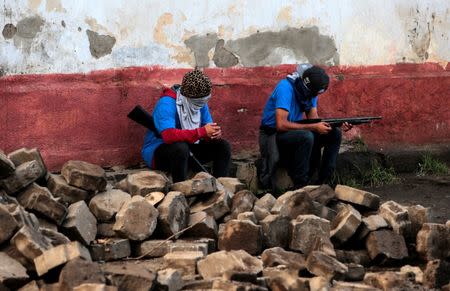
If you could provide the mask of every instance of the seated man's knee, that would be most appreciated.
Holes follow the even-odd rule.
[[[302,145],[306,146],[310,146],[312,147],[314,143],[314,133],[308,130],[303,130],[301,131],[297,131],[295,137],[297,142]]]
[[[333,128],[330,132],[329,134],[331,138],[332,138],[334,142],[335,141],[340,143],[342,138],[342,134],[341,129],[337,127],[333,127]]]
[[[223,139],[220,139],[216,141],[216,150],[221,153],[219,154],[223,156],[230,157],[231,155],[231,146],[228,141],[227,141]]]
[[[172,149],[172,153],[174,158],[179,159],[188,159],[189,157],[189,147],[187,143],[185,142],[176,142],[171,145]]]

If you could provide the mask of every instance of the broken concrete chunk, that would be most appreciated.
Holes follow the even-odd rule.
[[[67,230],[68,236],[75,240],[78,240],[84,244],[88,245],[95,239],[97,232],[97,222],[95,216],[92,214],[84,201],[80,201],[69,206],[68,210],[68,214],[64,223],[63,227]]]
[[[290,243],[289,245],[290,249],[299,251],[308,256],[313,251],[322,251],[329,255],[335,256],[335,253],[333,245],[330,240],[330,222],[314,215],[299,215],[296,219],[291,221],[291,226],[292,230]]]
[[[236,178],[226,177],[220,177],[222,178],[218,178],[218,180],[225,188],[226,189],[232,193],[236,193],[246,188],[245,184],[243,184],[240,180]]]
[[[22,285],[27,281],[29,277],[27,274],[26,270],[20,263],[3,252],[0,252],[0,288],[3,290],[8,290],[7,287],[13,290],[18,288]]]
[[[337,215],[337,212],[330,208],[319,203],[320,202],[313,201],[313,203],[315,210],[313,214],[321,218],[331,221],[333,221]]]
[[[40,214],[59,225],[62,223],[67,213],[67,210],[65,206],[54,199],[53,198],[49,190],[34,183],[33,183],[18,195],[17,199],[21,205],[30,211]]]
[[[334,291],[344,290],[349,291],[379,291],[381,290],[372,286],[360,283],[349,282],[337,281],[333,281],[333,287],[329,290]]]
[[[291,231],[290,220],[288,217],[277,215],[269,215],[260,222],[263,233],[263,241],[264,247],[270,248],[273,247],[281,247],[285,248],[288,246],[291,236]]]
[[[90,283],[85,283],[73,288],[73,291],[118,291],[119,289],[115,286],[109,286],[104,284]]]
[[[27,211],[20,205],[16,204],[11,204],[7,207],[9,207],[9,211],[11,215],[12,215],[17,223],[19,228],[26,226],[37,230],[38,229],[40,224],[38,219],[34,214]]]
[[[377,210],[380,204],[380,197],[372,193],[361,190],[347,186],[343,185],[337,185],[335,189],[336,197],[340,200],[362,206],[372,209]]]
[[[331,286],[330,280],[324,277],[320,277],[318,276],[319,277],[314,277],[309,279],[309,290],[313,291],[326,290],[330,290]]]
[[[169,253],[164,256],[164,260],[166,264],[170,268],[177,269],[184,275],[192,275],[196,274],[196,270],[197,262],[201,259],[205,257],[204,253],[199,251],[177,251]]]
[[[276,199],[272,194],[268,193],[262,197],[255,201],[254,206],[256,206],[267,210],[270,211],[276,202]]]
[[[147,269],[140,266],[134,262],[127,263],[123,263],[119,265],[110,263],[106,263],[102,268],[107,280],[111,285],[116,286],[120,290],[153,290],[154,287],[156,274]]]
[[[24,148],[22,148],[8,154],[8,157],[14,164],[17,167],[24,163],[29,162],[34,160],[38,162],[39,165],[42,170],[42,175],[38,178],[44,177],[47,172],[47,170],[45,164],[39,151],[37,148],[30,149]]]
[[[262,250],[262,230],[261,226],[257,225],[250,221],[246,220],[242,221],[240,220],[231,220],[225,224],[223,228],[219,228],[219,232],[218,247],[221,250],[244,250],[250,254],[255,255],[260,254]]]
[[[361,222],[361,214],[354,208],[350,205],[347,205],[344,209],[340,211],[333,221],[331,236],[332,237],[341,243],[346,242],[355,233],[359,226]]]
[[[245,272],[259,274],[263,269],[263,265],[262,261],[250,255],[244,250],[239,250],[235,251],[220,251],[209,255],[203,259],[199,260],[197,264],[198,273],[205,279],[209,279],[222,276],[225,272],[230,271],[241,271]]]
[[[370,233],[366,240],[366,247],[372,260],[375,260],[383,263],[387,261],[396,260],[400,260],[404,259],[408,257],[408,253],[405,242],[404,237],[390,230],[379,230]]]
[[[149,237],[154,231],[156,227],[158,215],[158,211],[148,202],[141,196],[133,196],[131,200],[125,203],[117,214],[115,223],[113,229],[121,236],[128,239],[142,241]]]
[[[0,179],[6,178],[7,177],[13,174],[15,169],[15,166],[11,160],[7,158],[7,157],[4,153],[0,152]]]
[[[99,264],[98,263],[84,260],[85,259],[75,258],[77,259],[70,260],[62,269],[60,273],[59,280],[62,290],[73,290],[73,288],[85,283],[91,283],[102,284],[106,282],[105,277]]]
[[[131,250],[129,240],[125,239],[113,238],[114,239],[99,240],[90,245],[90,253],[93,261],[111,261],[116,260],[127,257],[131,255]]]
[[[295,270],[297,273],[302,270],[306,269],[306,261],[305,257],[301,254],[296,252],[285,251],[282,247],[275,247],[267,249],[262,253],[261,258],[265,267],[275,267],[279,265],[283,265],[290,269]]]
[[[348,271],[345,275],[345,280],[348,281],[361,281],[364,279],[365,273],[365,269],[362,265],[358,264],[350,263],[351,264],[346,264]]]
[[[177,270],[175,269],[170,268],[158,271],[157,276],[157,282],[159,289],[164,290],[171,291],[175,291],[180,290],[183,288],[184,284],[181,273]]]
[[[386,220],[396,233],[405,236],[409,235],[411,232],[411,221],[410,221],[407,208],[399,204],[394,201],[389,201],[382,204],[380,208],[379,214]]]
[[[165,195],[163,192],[151,192],[145,196],[145,199],[154,206],[156,207],[157,203],[158,204],[164,199]]]
[[[125,203],[131,200],[131,196],[127,193],[120,190],[116,190],[112,189],[105,192],[100,193],[96,195],[90,200],[89,204],[89,208],[98,220],[102,222],[106,222],[113,218],[123,205]]]
[[[326,278],[330,280],[334,278],[344,277],[348,271],[348,267],[340,262],[334,258],[322,252],[318,251],[314,251],[308,256],[306,264],[308,271],[317,276],[321,276]]]
[[[233,196],[232,200],[232,204],[230,218],[232,219],[236,219],[238,215],[239,214],[243,212],[247,212],[252,210],[255,202],[258,198],[250,191],[247,190],[243,190],[238,192]]]
[[[421,229],[417,235],[416,245],[416,249],[420,256],[424,259],[429,261],[437,259],[445,259],[450,257],[450,232],[444,224],[428,223],[424,223]]]
[[[164,199],[159,205],[157,209],[159,213],[158,222],[158,228],[160,228],[163,234],[168,237],[173,235],[186,228],[189,222],[189,218],[190,210],[189,206],[183,193],[179,192],[172,191],[167,194]]]
[[[248,220],[254,223],[254,224],[258,224],[258,219],[257,221],[255,214],[251,211],[247,211],[249,212],[243,212],[238,214],[237,219],[240,220]]]
[[[193,196],[202,194],[215,192],[219,189],[217,189],[216,179],[213,177],[207,178],[198,178],[184,181],[175,183],[171,186],[171,191],[177,191],[181,192],[186,196]]]
[[[402,267],[401,266],[400,273],[409,274],[414,274],[415,279],[416,283],[422,284],[423,282],[423,272],[420,268],[415,266],[406,265]]]
[[[409,274],[403,274],[399,272],[385,271],[387,272],[379,272],[375,273],[371,272],[367,273],[364,278],[364,283],[371,285],[382,290],[412,290],[416,289],[415,283],[411,281],[411,278]]]
[[[271,212],[275,214],[279,214],[281,215],[290,217],[291,219],[295,219],[299,215],[309,214],[313,214],[315,211],[314,205],[312,200],[309,196],[306,191],[302,190],[293,191],[287,192],[278,198]]]
[[[139,244],[136,249],[136,253],[138,256],[142,256],[150,258],[153,258],[162,257],[170,252],[170,247],[173,243],[172,241],[162,240],[148,240]]]
[[[44,170],[40,167],[38,162],[33,160],[34,161],[27,162],[22,164],[15,169],[14,174],[10,175],[6,179],[0,180],[0,188],[2,188],[8,193],[6,194],[12,195],[23,189],[34,182],[41,177]]]
[[[328,185],[327,184],[323,184],[316,188],[312,189],[309,192],[307,189],[308,194],[313,200],[322,204],[323,205],[325,205],[333,199],[335,198],[336,194],[334,190]]]
[[[152,171],[141,171],[133,174],[129,174],[126,180],[128,189],[128,191],[132,196],[139,195],[144,197],[148,194],[152,192],[162,192],[166,193],[169,188],[169,179],[163,174],[158,172]]]
[[[224,191],[218,191],[210,195],[205,201],[201,201],[194,204],[191,208],[191,213],[194,213],[203,211],[214,217],[217,220],[221,218],[230,211],[231,203],[231,199],[230,195],[228,191],[222,190]]]
[[[11,238],[11,244],[14,245],[19,252],[30,261],[39,256],[44,252],[52,247],[49,241],[38,231],[32,228],[24,226]]]
[[[368,250],[336,250],[336,258],[341,262],[347,264],[352,263],[356,264],[360,264],[364,266],[368,266],[370,264],[371,260],[367,251]]]
[[[46,237],[51,244],[52,246],[56,246],[64,244],[70,243],[70,240],[64,235],[60,233],[56,230],[45,228],[40,228],[40,231],[44,237]]]
[[[86,200],[89,195],[88,191],[69,185],[63,177],[59,175],[50,174],[47,182],[47,186],[51,192],[55,197],[59,197],[63,203],[71,204],[82,200]]]
[[[291,291],[296,290],[310,290],[309,286],[309,282],[305,281],[298,277],[298,275],[288,271],[276,270],[271,271],[266,274],[265,274],[267,285],[270,289],[268,290],[287,290]],[[266,269],[263,271],[266,272]]]
[[[106,178],[105,171],[100,167],[96,165],[82,161],[73,161],[73,160],[65,163],[62,168],[61,174],[70,185],[89,191],[104,191],[106,187]]]
[[[72,243],[57,246],[43,252],[43,254],[35,258],[34,262],[36,269],[37,274],[40,276],[46,273],[50,270],[58,266],[60,266],[76,258],[82,258],[86,260],[90,261],[91,259],[89,252],[85,247],[78,242],[70,242]]]
[[[257,221],[261,221],[265,219],[267,216],[271,215],[270,211],[264,208],[258,207],[259,206],[254,206],[253,208],[253,212]]]
[[[424,273],[423,278],[423,284],[430,288],[439,288],[450,283],[450,262],[443,260],[432,260],[427,263]]]
[[[97,236],[101,238],[104,238],[115,237],[116,235],[115,231],[113,229],[115,222],[109,222],[107,223],[98,223],[97,226]]]
[[[216,239],[218,234],[218,227],[214,217],[210,215],[205,212],[198,212],[190,215],[189,220],[189,225],[190,229],[185,232],[184,235],[186,237],[207,238]]]
[[[0,244],[10,239],[18,227],[18,224],[12,215],[11,215],[6,207],[2,205],[0,205]]]

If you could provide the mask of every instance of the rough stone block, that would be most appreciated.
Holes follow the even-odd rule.
[[[34,262],[36,269],[37,275],[41,276],[46,273],[50,270],[58,266],[60,266],[76,258],[82,258],[86,260],[90,261],[91,259],[89,252],[85,247],[78,242],[72,242],[67,244],[57,246],[43,252],[43,254],[35,258]]]
[[[108,263],[102,266],[103,271],[108,281],[111,285],[116,286],[120,290],[137,290],[135,291],[153,290],[155,284],[156,274],[146,268],[140,266],[134,262],[125,263],[119,264]]]
[[[321,218],[331,221],[333,221],[337,215],[337,212],[330,208],[319,203],[315,201],[313,201],[314,209],[315,207],[314,215],[315,215]]]
[[[380,272],[376,273],[370,272],[366,273],[364,279],[364,283],[383,290],[417,290],[417,286],[409,274],[404,274],[397,272],[388,271],[386,272]]]
[[[305,281],[298,277],[298,274],[293,274],[292,272],[280,270],[274,270],[269,272],[265,275],[267,283],[269,290],[285,290],[289,291],[300,290],[298,291],[310,290],[309,286],[309,282]],[[266,270],[263,271],[266,272]]]
[[[242,290],[267,290],[269,289],[265,288],[264,289],[257,285],[247,282],[241,282],[222,279],[215,279],[217,280],[213,280],[212,289],[215,290],[239,291]]]
[[[265,267],[275,267],[279,265],[283,265],[290,269],[295,270],[297,273],[302,270],[306,269],[306,261],[305,256],[301,254],[296,252],[285,251],[282,247],[275,247],[273,248],[267,249],[262,253],[261,258]]]
[[[84,260],[84,259],[77,258],[69,261],[61,270],[59,278],[59,282],[61,286],[61,290],[73,290],[73,288],[83,284],[88,283],[104,284],[106,280],[102,270],[98,263]]]
[[[169,268],[162,270],[158,271],[157,276],[157,282],[159,289],[163,290],[172,291],[177,291],[182,289],[184,285],[181,274],[178,270]]]
[[[237,219],[238,220],[248,220],[254,223],[254,224],[258,224],[258,219],[257,221],[255,214],[251,211],[247,211],[249,212],[243,212],[238,214]]]
[[[347,205],[344,209],[340,211],[333,221],[332,226],[331,237],[342,243],[346,242],[348,239],[354,235],[360,224],[362,218],[360,213],[354,208],[350,205]]]
[[[164,260],[169,268],[180,270],[183,275],[196,274],[196,270],[197,262],[201,259],[205,257],[204,253],[199,251],[178,251],[169,253],[164,256]]]
[[[190,229],[185,232],[182,236],[188,237],[203,238],[207,238],[216,239],[218,234],[218,227],[214,217],[210,215],[205,212],[198,212],[190,215],[189,220],[189,225]]]
[[[326,278],[330,280],[334,278],[344,277],[348,271],[348,267],[334,258],[322,252],[318,251],[314,251],[310,253],[307,259],[306,265],[309,272],[317,276],[321,276]]]
[[[9,290],[6,288],[16,289],[22,285],[27,281],[29,277],[27,274],[26,270],[20,263],[3,252],[0,252],[0,289],[5,290]]]
[[[173,235],[186,228],[189,222],[189,218],[190,210],[189,206],[183,193],[173,191],[168,193],[164,199],[159,205],[157,209],[159,213],[158,222],[158,228],[168,237]]]
[[[89,191],[98,191],[100,192],[105,190],[107,184],[106,179],[105,171],[100,167],[96,165],[82,161],[72,161],[65,162],[61,170],[61,174],[70,185]]]
[[[36,281],[32,281],[27,284],[23,286],[19,289],[17,290],[20,291],[40,291],[39,285],[38,285]],[[0,284],[1,286],[1,282]]]
[[[359,264],[365,266],[369,266],[369,265],[371,261],[369,254],[367,250],[336,250],[336,258],[341,262],[347,264],[353,263],[355,264]]]
[[[390,230],[379,230],[370,233],[366,240],[366,247],[370,256],[372,260],[376,260],[382,262],[394,260],[400,260],[404,259],[408,257],[408,253],[405,242],[404,237]]]
[[[330,280],[324,277],[314,277],[309,279],[309,290],[311,291],[315,291],[328,290],[332,287],[331,286]]]
[[[110,222],[108,223],[98,223],[97,226],[97,236],[101,238],[108,238],[115,237],[116,235],[115,231],[113,229],[115,222]]]
[[[263,265],[262,261],[250,255],[244,250],[238,250],[236,251],[222,251],[216,252],[207,256],[203,259],[199,260],[197,264],[198,273],[205,279],[210,279],[216,277],[221,277],[225,272],[230,271],[239,271],[258,274],[263,270]]]
[[[258,180],[257,169],[254,162],[236,162],[236,178],[237,178],[245,184],[250,191],[257,191],[258,189]]]
[[[163,174],[158,172],[152,171],[141,171],[136,173],[128,175],[127,179],[126,179],[128,191],[124,191],[131,194],[132,196],[139,195],[144,197],[148,194],[152,192],[162,192],[166,193],[169,188],[169,179]]]
[[[256,255],[261,253],[262,249],[262,230],[261,226],[257,225],[250,221],[231,220],[225,224],[223,228],[219,228],[219,232],[218,247],[221,250],[244,250],[252,255]]]
[[[411,221],[410,221],[407,208],[399,204],[394,201],[389,201],[382,204],[380,208],[379,214],[386,220],[396,233],[405,236],[409,236],[411,232]]]
[[[345,275],[345,280],[348,281],[361,281],[364,279],[365,273],[365,269],[362,265],[351,263],[350,264],[346,264],[348,271]]]
[[[296,219],[291,221],[291,226],[292,230],[290,243],[289,245],[290,249],[299,251],[308,256],[313,251],[322,251],[329,255],[335,256],[334,247],[330,240],[330,222],[314,215],[299,215]]]
[[[204,201],[199,202],[194,204],[191,208],[191,213],[195,213],[203,211],[214,217],[217,220],[221,218],[230,211],[231,203],[231,199],[230,192],[223,190],[216,192],[210,196]]]
[[[155,208],[141,196],[133,196],[133,198],[124,204],[116,216],[116,222],[114,225],[113,230],[121,236],[133,240],[142,241],[151,236],[156,227],[158,215],[158,210]]]
[[[7,177],[13,174],[15,170],[15,166],[11,160],[7,158],[7,157],[4,153],[0,152],[0,179],[6,178]]]
[[[257,198],[251,191],[247,190],[243,190],[238,192],[233,196],[232,200],[232,204],[230,218],[232,219],[236,219],[238,215],[239,214],[243,212],[247,212],[252,210],[255,202]]]
[[[254,202],[254,207],[256,206],[267,210],[270,211],[276,202],[276,199],[272,194],[268,193]]]
[[[13,215],[13,216],[17,223],[19,228],[26,226],[31,227],[29,228],[39,229],[40,224],[38,219],[34,214],[27,211],[20,205],[18,204],[8,204],[8,209],[11,215]]]
[[[376,214],[378,215],[371,215],[367,217],[363,217],[361,223],[360,228],[358,231],[358,238],[361,239],[365,238],[371,231],[374,231],[385,228],[388,228],[389,226],[385,219],[380,215]]]
[[[450,232],[444,224],[428,223],[424,223],[421,229],[417,235],[416,246],[416,251],[420,254],[422,258],[429,261],[437,259],[445,259],[450,256]]]
[[[426,223],[431,222],[431,209],[427,207],[427,208],[424,207],[420,205],[414,205],[407,207],[407,208],[409,219],[411,222],[411,232],[410,237],[415,239],[423,224]]]
[[[47,239],[50,243],[52,246],[56,246],[64,244],[70,243],[70,240],[64,235],[60,233],[56,230],[44,228],[40,229],[39,229],[42,235],[47,238]]]
[[[76,202],[87,199],[89,195],[89,192],[85,190],[69,185],[63,177],[59,175],[50,174],[47,183],[47,187],[55,197],[61,198],[61,202],[68,204],[76,203]]]
[[[163,192],[151,192],[145,196],[145,199],[151,204],[156,207],[160,202],[164,199],[165,195]]]
[[[347,186],[343,185],[337,185],[335,189],[336,197],[340,200],[362,206],[372,209],[377,210],[380,204],[380,197],[372,193],[361,190]]]
[[[170,247],[173,243],[172,241],[162,240],[147,240],[137,245],[136,251],[136,255],[139,256],[144,256],[150,258],[162,257],[169,253],[170,251]]]
[[[84,244],[88,245],[95,239],[97,232],[97,222],[95,216],[92,214],[84,201],[80,201],[69,206],[68,210],[68,214],[63,226],[67,231],[68,235],[74,240],[78,240]]]
[[[17,250],[26,258],[31,261],[35,258],[39,256],[44,252],[52,247],[51,243],[38,231],[32,228],[24,226],[11,238],[11,244],[14,245]]]
[[[171,191],[178,191],[183,193],[187,197],[199,195],[206,193],[211,193],[217,191],[217,183],[215,178],[211,176],[211,177],[200,178],[196,178],[180,182],[174,183],[171,187]]]
[[[289,217],[294,220],[298,215],[313,214],[315,210],[313,202],[306,191],[299,189],[301,190],[291,191],[287,192],[279,197],[276,202],[271,211],[274,214],[278,214]]]
[[[423,278],[423,284],[430,288],[439,288],[445,285],[450,283],[450,262],[442,260],[432,260],[427,263],[424,273]]]
[[[408,275],[409,274],[413,274],[415,278],[415,282],[419,284],[422,284],[423,282],[423,272],[420,268],[415,266],[405,265],[406,266],[402,266],[400,270],[400,273]]]
[[[6,207],[0,204],[0,244],[10,239],[18,227],[18,224],[15,219],[10,213]]]
[[[220,177],[222,178],[218,178],[218,182],[219,182],[224,186],[226,190],[230,191],[232,193],[236,193],[246,188],[245,184],[243,184],[240,180],[236,178],[226,177]]]
[[[92,260],[97,261],[110,261],[117,260],[123,258],[129,257],[131,254],[131,250],[129,240],[125,239],[121,239],[115,238],[116,239],[98,240],[90,245],[90,252]]]
[[[62,204],[55,200],[48,189],[33,183],[18,195],[17,199],[22,206],[26,209],[30,211],[35,212],[45,217],[59,225],[61,224],[66,216],[67,212],[67,208]]]
[[[288,217],[277,215],[269,215],[260,222],[263,233],[263,243],[264,247],[268,248],[275,247],[281,247],[285,248],[288,246],[291,236],[291,229],[290,220]]]
[[[333,199],[335,198],[336,194],[334,190],[328,185],[327,184],[323,184],[316,188],[310,189],[312,190],[307,190],[308,194],[314,201],[318,202],[323,205],[325,205]]]
[[[96,195],[91,199],[89,203],[89,207],[90,211],[94,214],[97,219],[102,222],[106,222],[113,218],[116,214],[121,208],[125,202],[131,201],[131,196],[127,193],[120,190],[116,190],[112,189],[105,192],[100,193]]]
[[[110,286],[103,284],[89,283],[85,283],[73,288],[73,291],[118,291],[119,289],[115,286]]]
[[[337,281],[333,281],[333,287],[329,290],[334,291],[344,290],[347,291],[379,291],[381,290],[372,286],[360,283],[349,282]]]
[[[21,148],[21,149],[16,150],[8,154],[8,158],[13,162],[16,167],[20,166],[20,165],[34,160],[37,161],[41,169],[43,170],[41,174],[40,178],[44,177],[47,172],[47,170],[45,164],[39,151],[37,148],[29,149],[25,148]]]
[[[253,212],[257,221],[261,221],[265,219],[267,216],[271,215],[270,211],[264,208],[258,207],[259,206],[254,206],[253,208]]]
[[[38,162],[33,160],[29,162],[22,164],[16,168],[13,174],[2,180],[0,180],[0,188],[2,188],[8,193],[6,194],[12,195],[23,189],[34,182],[41,177],[44,170],[40,167]]]

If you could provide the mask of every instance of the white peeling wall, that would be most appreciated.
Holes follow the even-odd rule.
[[[85,72],[93,70],[118,67],[159,65],[169,67],[217,67],[274,65],[309,61],[317,64],[336,65],[379,65],[406,62],[439,62],[445,65],[450,59],[450,0],[413,1],[409,0],[340,0],[270,0],[210,0],[196,1],[172,0],[166,1],[140,0],[4,0],[0,10],[0,74]]]

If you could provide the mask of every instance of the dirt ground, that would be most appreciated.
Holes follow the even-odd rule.
[[[443,223],[450,219],[450,175],[444,176],[426,176],[420,177],[413,174],[408,174],[406,175],[401,175],[398,182],[394,184],[377,187],[366,188],[367,191],[380,195],[383,201],[393,200],[401,204],[410,205],[420,204],[426,207],[431,207],[432,222]]]

